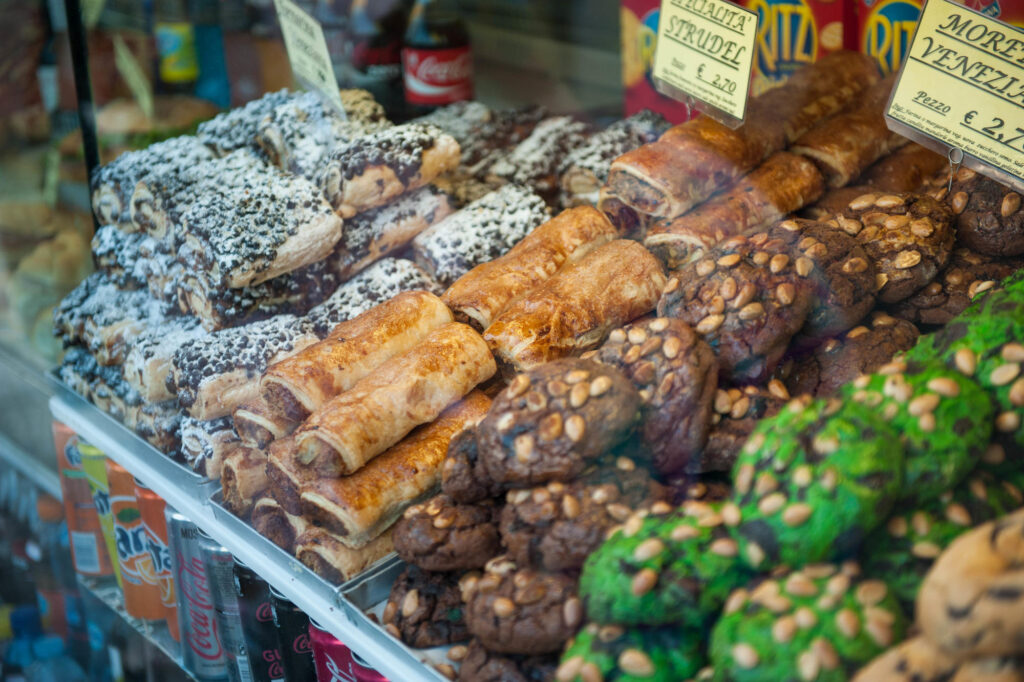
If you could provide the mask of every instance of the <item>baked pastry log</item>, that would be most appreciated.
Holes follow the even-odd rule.
[[[644,244],[671,269],[681,267],[695,252],[710,248],[728,238],[771,223],[819,198],[825,189],[821,172],[806,158],[787,152],[780,152],[773,155],[733,187],[672,221],[658,221],[648,229]]]
[[[553,199],[558,186],[560,164],[566,155],[584,143],[590,131],[588,125],[569,116],[552,116],[539,122],[529,135],[508,153],[490,166],[488,174],[492,177],[501,178],[513,183],[529,187],[545,198]]]
[[[535,367],[545,362],[590,350],[600,344],[610,331],[652,310],[666,281],[660,264],[642,245],[626,240],[614,240],[592,250],[576,263],[569,264],[549,279],[506,307],[484,332],[484,337],[498,359],[519,371]]]
[[[473,202],[420,234],[412,241],[416,262],[443,285],[448,286],[476,266],[491,261],[505,253],[548,217],[546,206],[541,198],[528,188],[515,185],[507,185]]]
[[[353,549],[343,544],[338,537],[321,528],[309,524],[304,532],[295,539],[295,554],[297,559],[326,581],[339,584],[351,579],[393,551],[392,535],[389,529],[359,549]]]
[[[615,238],[616,230],[604,214],[592,207],[578,207],[566,210],[529,233],[502,257],[478,265],[457,280],[444,294],[442,299],[455,312],[457,320],[466,322],[481,330],[486,329],[505,306],[552,276],[567,262],[576,262],[595,248]]]
[[[450,197],[435,186],[429,185],[404,195],[384,206],[364,212],[346,221],[341,239],[330,259],[332,268],[343,280],[358,273],[374,262],[404,247],[419,234],[449,216],[455,209]]]
[[[180,444],[180,428],[184,416],[176,401],[171,400],[157,403],[144,403],[139,405],[132,428],[138,435],[164,454],[171,454],[179,450]]]
[[[142,232],[126,232],[116,225],[111,224],[98,227],[91,242],[93,261],[97,270],[104,273],[111,282],[123,289],[138,289],[147,287],[146,269],[143,260],[141,244],[150,238]]]
[[[323,476],[339,476],[353,473],[373,458],[397,443],[416,426],[433,421],[446,408],[496,372],[495,362],[484,340],[466,324],[449,323],[432,331],[412,349],[390,359],[347,391],[325,403],[295,434],[299,460]]]
[[[332,398],[349,389],[357,382],[393,356],[410,350],[433,330],[453,321],[451,313],[441,299],[426,291],[412,291],[401,293],[358,316],[337,325],[326,338],[295,355],[270,367],[260,381],[260,391],[265,402],[275,414],[296,426]]]
[[[177,317],[168,319],[149,327],[137,335],[127,337],[126,342],[127,349],[123,365],[124,378],[148,402],[158,402],[173,399],[174,395],[167,387],[167,380],[172,370],[172,364],[174,355],[180,347],[189,341],[207,336],[207,332],[201,327],[195,318]]]
[[[263,496],[256,500],[251,513],[250,522],[257,531],[276,545],[288,552],[294,554],[296,547],[296,540],[306,532],[310,525],[305,519],[300,516],[287,513],[273,497]]]
[[[888,130],[884,115],[896,73],[873,85],[865,92],[855,108],[826,119],[798,139],[790,151],[809,157],[815,161],[824,174],[827,186],[834,188],[844,186],[857,177],[877,160],[908,142],[907,138]]]
[[[270,483],[272,495],[287,513],[297,515],[302,514],[301,499],[302,486],[316,478],[316,474],[297,460],[295,437],[289,436],[272,442],[267,449],[267,463],[266,470]]]
[[[337,535],[342,544],[355,548],[364,546],[398,519],[408,506],[432,494],[440,484],[442,462],[453,435],[483,418],[492,402],[482,392],[474,391],[450,407],[433,422],[420,427],[354,473],[340,478],[327,477],[310,480],[301,489],[302,514],[318,525]]]
[[[294,421],[281,417],[262,397],[257,397],[252,401],[244,404],[235,409],[232,416],[234,428],[244,446],[261,449],[268,447],[271,442],[289,435],[293,432],[297,425]]]
[[[204,421],[185,416],[181,424],[181,452],[187,463],[199,474],[215,480],[219,478],[224,460],[239,443],[239,439],[234,431],[231,418],[225,417]]]
[[[349,218],[359,213],[385,204],[400,195],[423,186],[439,175],[452,170],[458,165],[460,152],[458,142],[435,126],[412,123],[390,127],[356,139],[334,150],[325,161],[318,183],[331,205],[344,218]]]
[[[909,192],[918,191],[926,180],[942,169],[948,166],[947,158],[916,143],[910,142],[884,157],[867,169],[858,180],[881,191],[892,192]]]
[[[255,503],[269,488],[269,482],[266,472],[266,454],[261,450],[243,446],[236,446],[224,460],[221,472],[222,495],[224,504],[239,517],[246,517],[252,510]]]

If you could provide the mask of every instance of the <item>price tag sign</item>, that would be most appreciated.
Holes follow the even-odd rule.
[[[890,100],[887,117],[891,129],[934,148],[958,148],[964,151],[964,164],[1024,190],[1024,30],[1000,22],[947,0],[927,0],[904,65]]]
[[[697,108],[713,115],[717,111],[724,116],[713,116],[735,127],[741,123],[746,113],[758,18],[756,13],[724,0],[662,0],[657,42],[653,65],[653,74],[657,90],[684,102],[692,99]]]
[[[293,74],[302,84],[319,92],[344,116],[345,115],[322,27],[292,0],[274,0]]]

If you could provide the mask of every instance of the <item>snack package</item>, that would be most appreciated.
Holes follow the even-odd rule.
[[[860,51],[875,58],[883,74],[887,75],[899,69],[906,54],[913,36],[923,3],[918,0],[856,0],[858,33],[857,44]]]
[[[622,74],[624,89],[624,116],[629,116],[645,109],[661,114],[671,123],[677,124],[689,119],[686,105],[660,93],[654,87],[651,74],[656,43],[660,10],[660,0],[622,0],[620,8],[620,22],[622,57]]]

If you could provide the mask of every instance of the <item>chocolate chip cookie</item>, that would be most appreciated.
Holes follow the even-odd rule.
[[[473,639],[465,649],[453,647],[448,656],[462,661],[458,679],[462,682],[548,682],[554,678],[558,657],[554,654],[531,656],[507,655],[488,651],[477,639]]]
[[[424,571],[415,566],[409,566],[395,579],[381,620],[389,632],[410,646],[420,648],[445,645],[467,640],[469,636],[464,619],[462,599],[457,576],[450,573],[440,573]]]
[[[917,622],[926,637],[951,654],[960,657],[1019,655],[1024,651],[1024,569],[1024,509],[1003,518],[980,526],[956,539],[939,558],[921,586],[917,602]]]
[[[438,571],[470,570],[481,567],[500,552],[500,540],[497,523],[499,510],[491,499],[472,504],[459,504],[446,495],[441,494],[424,503],[409,507],[395,525],[393,533],[394,547],[400,558],[425,570]]]
[[[747,237],[731,238],[709,251],[705,257],[681,268],[667,283],[657,308],[659,317],[676,317],[693,326],[696,332],[704,337],[718,357],[723,376],[735,383],[757,382],[767,377],[775,368],[794,334],[804,325],[815,303],[815,288],[810,278],[815,268],[814,260],[807,257],[793,258],[786,243],[780,239],[772,239],[762,232],[756,242]]]
[[[630,459],[620,457],[614,467],[602,468],[574,483],[552,482],[543,487],[515,490],[507,494],[507,502],[501,513],[500,530],[508,555],[521,566],[533,566],[549,571],[573,571],[579,569],[589,554],[602,543],[609,528],[626,521],[633,512],[642,507],[647,508],[659,502],[667,511],[670,507],[666,501],[668,490],[654,481],[643,467],[639,467]]]
[[[581,473],[587,462],[602,455],[630,435],[640,418],[642,400],[633,383],[615,368],[595,361],[578,359],[564,359],[548,363],[518,375],[495,399],[487,415],[478,426],[479,457],[491,479],[506,488],[527,487],[554,481],[570,481]]]
[[[960,660],[941,649],[925,637],[919,636],[907,640],[879,656],[858,672],[852,682],[1020,682],[1024,677],[1024,665],[1018,658],[1006,657]]]
[[[852,200],[834,220],[838,227],[859,240],[874,263],[877,273],[877,298],[886,303],[894,303],[906,298],[932,281],[948,261],[953,247],[954,235],[951,209],[927,195],[906,193],[893,194],[868,193]]]
[[[576,593],[576,581],[564,574],[543,572],[530,568],[520,568],[508,557],[498,557],[489,562],[480,578],[472,576],[462,581],[462,596],[466,603],[466,619],[469,630],[489,650],[503,653],[520,654],[539,654],[557,652],[581,625],[583,613],[582,604]]]
[[[633,382],[643,400],[641,432],[644,442],[652,453],[654,468],[661,473],[693,471],[705,443],[710,425],[712,404],[718,377],[718,362],[710,347],[684,321],[663,317],[634,323],[624,328],[613,330],[605,343],[594,355],[594,359],[618,368]]]
[[[720,389],[716,392],[711,430],[701,458],[701,472],[731,471],[742,447],[760,420],[776,414],[790,399],[789,392],[780,380],[772,379],[765,388],[750,386],[739,388]]]
[[[555,678],[559,682],[587,682],[593,680],[608,682],[631,682],[642,680],[653,682],[678,682],[694,675],[699,671],[704,659],[701,639],[688,629],[675,627],[651,628],[628,627],[590,623],[570,642],[562,656]]]
[[[1024,211],[1021,194],[973,170],[961,168],[945,200],[956,217],[957,237],[962,244],[978,252],[995,256],[1012,256],[1024,254]]]

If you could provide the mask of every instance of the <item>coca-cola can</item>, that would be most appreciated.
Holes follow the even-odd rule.
[[[249,664],[253,679],[257,682],[282,682],[284,678],[282,658],[270,600],[270,589],[268,584],[255,572],[236,558],[233,569],[234,585]]]
[[[233,570],[234,558],[230,551],[200,529],[199,545],[210,584],[210,591],[227,662],[227,675],[230,682],[252,682],[252,675],[248,660],[237,598],[235,594]]]
[[[165,511],[171,560],[177,589],[176,596],[183,665],[200,682],[222,682],[228,679],[227,662],[222,644],[209,581],[200,547],[201,534],[198,527],[183,515],[168,507]]]
[[[387,678],[371,667],[343,643],[311,619],[309,630],[318,682],[388,682]]]
[[[270,597],[273,616],[277,632],[278,643],[282,656],[284,678],[286,682],[304,682],[315,678],[316,672],[309,635],[310,620],[307,614],[285,596],[270,586]]]

